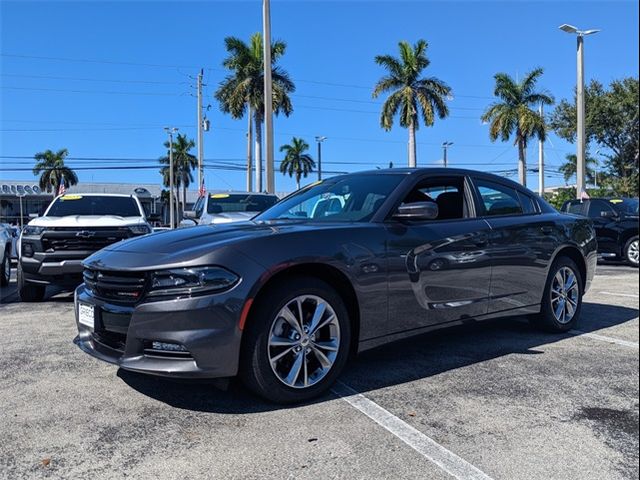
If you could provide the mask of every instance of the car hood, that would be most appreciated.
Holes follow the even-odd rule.
[[[45,216],[36,218],[29,222],[29,225],[43,227],[115,227],[136,225],[147,223],[142,217],[123,217],[115,215],[71,215],[62,217],[53,217]]]
[[[88,257],[85,261],[85,265],[108,269],[141,269],[163,265],[178,265],[193,261],[227,247],[237,247],[245,241],[267,236],[291,234],[291,233],[328,228],[344,227],[346,225],[326,224],[310,224],[304,221],[253,222],[249,221],[230,224],[206,225],[160,232],[115,243]]]

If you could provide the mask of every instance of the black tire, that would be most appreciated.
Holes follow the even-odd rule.
[[[18,291],[21,301],[26,302],[38,302],[43,300],[45,295],[46,286],[42,285],[28,284],[30,283],[25,282],[21,266],[22,265],[18,264],[17,273],[17,285]]]
[[[629,265],[633,267],[638,268],[639,264],[638,259],[638,244],[639,238],[638,236],[634,236],[627,241],[624,247],[623,253],[624,259],[627,263]]]
[[[348,358],[351,336],[350,322],[348,312],[340,295],[328,284],[318,279],[310,277],[294,277],[275,285],[261,295],[254,307],[245,327],[240,362],[240,378],[247,387],[260,396],[275,403],[286,404],[303,402],[319,395],[328,389],[340,374]],[[324,376],[311,386],[294,388],[286,384],[278,376],[271,366],[269,341],[272,331],[277,325],[280,311],[300,296],[316,296],[326,302],[334,311],[339,329],[339,347],[332,365]],[[292,351],[292,358],[296,358]],[[306,353],[303,358],[307,358]]]
[[[1,263],[0,261],[0,286],[8,286],[10,279],[10,264],[11,266],[10,257],[10,249],[4,252],[3,258]]]
[[[530,317],[531,322],[537,327],[545,331],[555,333],[563,333],[575,328],[580,316],[582,304],[582,299],[584,288],[584,281],[580,272],[574,261],[567,257],[563,256],[556,259],[551,266],[545,287],[542,300],[540,313]],[[570,269],[575,276],[577,285],[577,297],[575,300],[576,304],[573,315],[569,321],[559,321],[554,313],[551,290],[554,283],[554,277],[564,269]]]

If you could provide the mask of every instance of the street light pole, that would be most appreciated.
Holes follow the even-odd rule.
[[[318,181],[322,180],[321,154],[321,145],[323,141],[327,139],[327,137],[323,136],[316,136],[315,139],[317,143],[317,152],[318,150],[317,157],[318,161],[317,163]]]
[[[448,166],[448,157],[447,159],[448,147],[453,146],[453,142],[446,141],[442,143],[443,151],[443,159],[444,167],[447,168]]]
[[[169,138],[169,158],[170,196],[170,227],[171,229],[175,228],[174,198],[174,178],[173,155],[173,134],[178,131],[178,128],[172,127],[165,127],[164,130],[168,132]]]
[[[275,193],[274,176],[274,156],[273,135],[272,72],[271,47],[270,0],[263,0],[263,52],[264,74],[264,110],[265,132],[265,145],[266,163],[265,167],[266,179],[266,187],[267,193]]]
[[[559,28],[567,33],[577,34],[577,75],[576,98],[577,122],[577,145],[576,186],[576,197],[579,199],[583,198],[583,194],[586,193],[585,186],[585,180],[586,168],[585,161],[586,147],[585,114],[584,77],[584,37],[588,35],[597,33],[601,30],[593,29],[582,31],[571,25],[563,24]]]
[[[198,166],[198,190],[200,191],[203,181],[203,128],[202,105],[202,88],[203,72],[202,68],[198,75],[197,80],[197,144]]]

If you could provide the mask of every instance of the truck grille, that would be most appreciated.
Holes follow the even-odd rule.
[[[136,303],[143,297],[147,282],[146,274],[142,272],[114,272],[85,269],[83,273],[84,282],[87,287],[96,297],[106,300],[113,300],[124,303]]]
[[[129,229],[125,227],[92,227],[88,228],[68,227],[57,227],[46,230],[42,237],[42,247],[45,252],[68,251],[79,251],[94,252],[103,248],[116,242],[130,237],[131,233]]]

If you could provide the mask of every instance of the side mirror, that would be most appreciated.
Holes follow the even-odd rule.
[[[427,220],[433,220],[437,218],[439,213],[438,205],[434,202],[416,202],[400,206],[397,211],[393,216],[393,218],[401,220],[410,220],[414,221]]]
[[[193,219],[197,218],[196,213],[195,211],[191,210],[185,210],[183,213],[184,218]]]
[[[34,218],[38,218],[39,216],[39,214],[37,213],[30,213],[29,216],[29,218],[34,219]]]
[[[617,218],[618,216],[618,214],[610,210],[605,210],[600,213],[600,216],[604,218]]]
[[[179,228],[192,227],[197,226],[197,223],[192,219],[186,218],[182,220],[181,220],[178,226]]]

